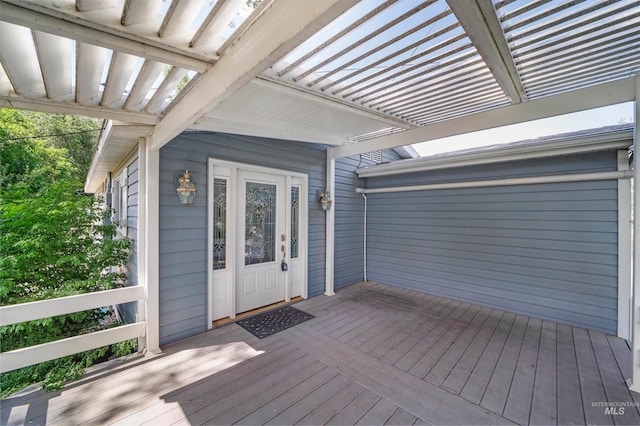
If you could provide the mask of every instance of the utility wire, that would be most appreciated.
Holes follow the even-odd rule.
[[[57,134],[39,135],[35,136],[17,137],[13,138],[2,138],[2,140],[7,141],[14,140],[37,139],[62,136],[70,135],[87,133],[101,131],[105,128],[99,128],[97,129],[93,129],[80,131],[63,133]]]

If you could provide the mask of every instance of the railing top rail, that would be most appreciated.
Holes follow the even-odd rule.
[[[135,301],[144,299],[144,288],[140,286],[128,287],[83,294],[6,306],[0,307],[0,325],[4,326],[18,323],[61,315],[102,307]]]

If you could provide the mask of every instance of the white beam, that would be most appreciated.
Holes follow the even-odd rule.
[[[109,119],[136,124],[154,125],[158,120],[157,116],[145,113],[124,111],[120,109],[116,110],[98,106],[89,106],[76,103],[62,102],[44,99],[31,99],[20,97],[0,95],[0,107],[28,110],[56,114],[64,114],[82,116],[103,119]]]
[[[449,6],[460,22],[466,33],[493,74],[496,80],[507,96],[511,99],[512,103],[518,103],[526,99],[525,91],[518,75],[517,69],[511,56],[510,49],[504,37],[502,29],[491,0],[470,0],[464,1],[446,0]]]
[[[143,65],[132,88],[130,93],[125,102],[123,108],[130,111],[141,111],[145,106],[144,102],[147,95],[152,88],[153,85],[165,68],[165,65],[154,61],[147,60]]]
[[[634,76],[557,95],[550,96],[444,121],[423,127],[361,142],[330,149],[334,158],[339,158],[371,151],[388,149],[477,131],[575,112],[626,102],[634,100]]]
[[[221,36],[232,19],[245,2],[245,0],[218,0],[211,11],[193,37],[190,43],[191,46],[197,46],[209,44],[214,44],[213,50],[217,50],[224,42]]]
[[[632,346],[632,375],[630,389],[640,393],[640,240],[638,237],[637,226],[640,221],[640,191],[638,191],[638,184],[640,176],[638,168],[638,151],[640,144],[638,140],[639,135],[640,117],[640,73],[633,78],[635,85],[631,91],[635,98],[634,125],[634,152],[633,167],[634,171],[633,202],[635,207],[633,213],[633,221],[636,231],[633,236],[633,285],[632,312],[632,328],[631,332]]]
[[[90,11],[103,9],[112,8],[117,6],[117,0],[76,0],[76,9],[81,12],[85,12]]]
[[[73,44],[71,40],[34,30],[33,35],[47,94],[47,97],[53,99],[62,97],[69,98],[73,98],[73,83],[72,60],[75,53],[73,50]]]
[[[172,69],[162,82],[152,97],[144,108],[145,111],[156,114],[161,112],[166,106],[164,104],[166,100],[176,89],[179,82],[187,75],[188,71],[184,69],[173,67]]]
[[[106,83],[100,104],[107,107],[120,107],[123,103],[124,92],[134,70],[139,58],[128,54],[118,52],[114,52],[111,60]]]
[[[164,145],[213,108],[218,105],[312,35],[357,3],[357,0],[318,0],[312,1],[280,0],[273,3],[254,23],[236,43],[228,48],[221,59],[208,71],[202,74],[201,78],[180,101],[180,108],[174,108],[158,123],[152,136],[152,149],[158,149]]]
[[[86,104],[97,105],[99,100],[99,96],[103,71],[107,58],[108,50],[104,48],[86,43],[78,42],[76,45],[76,89],[75,98],[76,102],[86,105]]]
[[[137,0],[126,0],[123,9],[121,20],[121,24],[126,26],[148,22],[154,18],[160,5],[160,0],[147,0],[143,1]]]
[[[0,0],[1,7],[0,20],[8,22],[32,29],[49,33],[133,55],[200,72],[205,71],[214,62],[215,58],[193,53],[186,54],[184,49],[153,41],[147,38],[102,25],[96,29],[96,25],[88,26],[89,23],[77,17],[66,15],[61,11],[59,16],[54,16],[47,14],[56,12],[50,9],[38,7],[38,3],[24,3],[14,0]],[[37,9],[45,9],[47,13],[43,12]]]
[[[158,32],[159,37],[167,37],[185,32],[191,28],[191,24],[194,20],[201,6],[200,4],[192,1],[187,1],[173,0],[170,5],[160,26]]]
[[[4,22],[0,22],[0,60],[13,87],[15,92],[24,96],[33,97],[45,96],[45,88],[31,31],[27,28],[22,27]]]

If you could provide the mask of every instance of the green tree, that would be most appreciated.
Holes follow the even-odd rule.
[[[0,171],[0,295],[2,306],[108,289],[123,286],[126,277],[118,270],[128,262],[130,241],[126,239],[114,239],[116,224],[109,223],[109,213],[100,199],[82,193],[82,179],[89,165],[91,152],[97,135],[95,122],[55,115],[49,122],[45,115],[2,109],[0,113],[0,157],[2,164]],[[95,309],[62,316],[0,327],[0,351],[7,351],[81,334],[104,326],[106,309]],[[3,396],[28,384],[41,382],[46,389],[57,389],[66,381],[80,376],[86,367],[103,357],[110,349],[107,347],[2,374],[1,392]],[[87,135],[91,135],[91,145],[86,141]],[[66,136],[50,138],[52,134]],[[47,137],[33,137],[34,134]],[[118,346],[127,348],[128,344]]]

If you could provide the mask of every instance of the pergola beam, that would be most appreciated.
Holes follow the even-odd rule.
[[[514,104],[526,100],[526,94],[518,74],[516,66],[511,56],[510,49],[504,37],[502,29],[491,0],[471,0],[465,1],[447,0],[448,4],[464,29],[466,33],[493,74],[499,85]]]
[[[135,124],[154,125],[158,120],[157,116],[145,113],[111,109],[99,106],[91,106],[67,102],[59,102],[51,100],[37,99],[0,95],[0,108],[10,108],[35,111],[56,114],[64,114],[119,121]]]
[[[633,101],[635,97],[635,84],[634,77],[629,77],[619,80],[529,101],[440,122],[430,125],[350,145],[345,145],[331,149],[333,158],[338,158],[378,150],[388,149],[477,131],[570,113],[626,102]]]
[[[158,149],[175,137],[211,110],[251,81],[266,69],[292,50],[305,40],[357,3],[359,0],[317,0],[310,2],[302,2],[294,0],[280,0],[274,2],[233,45],[228,48],[218,62],[202,75],[198,81],[180,101],[180,108],[174,108],[156,125],[151,141],[151,149]]]
[[[80,20],[70,21],[71,17],[55,16],[49,14],[50,10],[41,11],[36,9],[37,5],[32,3],[21,3],[13,4],[6,0],[0,1],[2,11],[0,15],[1,20],[36,30],[48,33],[129,54],[187,69],[202,72],[208,69],[216,58],[209,58],[199,54],[187,55],[179,52],[177,48],[173,51],[170,46],[165,44],[151,44],[149,40],[123,31],[118,31],[106,26],[99,26]]]

